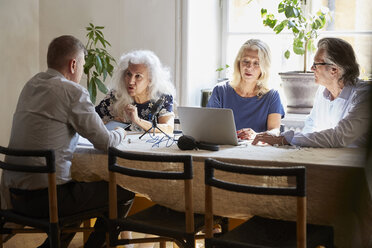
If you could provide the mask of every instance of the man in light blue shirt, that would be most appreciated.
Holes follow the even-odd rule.
[[[304,130],[300,133],[295,133],[291,131],[283,133],[279,136],[274,136],[267,133],[262,133],[256,136],[252,144],[256,144],[261,141],[270,144],[286,145],[288,144],[309,147],[356,147],[365,146],[368,138],[368,130],[370,115],[369,99],[370,97],[370,86],[368,83],[358,80],[359,72],[359,65],[357,64],[355,54],[351,45],[342,39],[334,38],[324,38],[319,41],[317,50],[312,68],[315,76],[315,82],[321,85],[318,90],[315,98],[313,108],[306,120]]]

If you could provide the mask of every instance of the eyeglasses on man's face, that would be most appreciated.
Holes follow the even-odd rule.
[[[316,69],[318,67],[316,66],[323,65],[334,65],[330,63],[321,62],[323,63],[315,63],[315,61],[312,65],[312,68]]]

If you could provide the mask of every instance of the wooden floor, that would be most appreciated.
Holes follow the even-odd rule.
[[[35,248],[42,244],[46,238],[46,234],[17,234],[4,244],[4,248]],[[83,247],[83,242],[82,233],[77,233],[74,238],[69,247],[70,248],[78,248]]]
[[[42,244],[46,238],[46,234],[17,234],[4,244],[3,248],[35,248]],[[152,202],[141,196],[136,196],[134,203],[129,214],[131,214],[141,210],[154,204]],[[70,244],[69,248],[83,248],[83,233],[77,233],[74,238]],[[157,244],[143,244],[139,245],[140,244],[126,247],[122,246],[118,246],[121,248],[157,248],[160,246]],[[196,248],[204,248],[204,240],[197,240]],[[132,233],[132,238],[143,238],[144,234]],[[176,248],[178,247],[171,242],[167,242],[167,248]]]
[[[44,234],[17,234],[4,244],[4,248],[35,248],[42,244],[47,236]],[[71,243],[69,247],[70,248],[83,248],[83,238],[82,233],[77,233]],[[202,248],[204,247],[204,243],[202,240],[198,240],[196,248]],[[146,248],[157,248],[160,246],[157,244],[148,244],[147,243]],[[174,245],[170,242],[167,242],[167,248],[175,248],[179,246]],[[134,247],[129,247],[132,248],[145,248],[143,244],[141,247],[140,245],[134,245]],[[144,237],[140,235],[142,234],[133,234],[133,237]],[[119,247],[124,248],[124,245]]]

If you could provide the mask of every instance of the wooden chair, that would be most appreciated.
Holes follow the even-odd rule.
[[[50,243],[50,247],[55,248],[60,247],[59,237],[61,232],[90,232],[94,230],[94,228],[67,228],[63,226],[80,221],[98,217],[103,210],[108,211],[107,205],[104,209],[95,209],[90,211],[86,211],[75,215],[63,217],[58,217],[57,194],[55,167],[55,158],[53,150],[22,150],[6,148],[0,146],[0,154],[9,156],[26,157],[36,157],[45,158],[46,162],[46,166],[42,165],[27,165],[13,164],[2,161],[0,161],[0,168],[10,171],[32,173],[44,173],[48,174],[49,215],[49,219],[37,218],[23,215],[15,212],[11,209],[0,209],[0,247],[3,247],[3,234],[13,235],[19,233],[46,233],[49,237]],[[14,223],[25,228],[17,228],[5,227],[5,223]]]
[[[165,247],[165,241],[170,241],[174,242],[181,247],[195,247],[195,234],[204,227],[204,215],[198,214],[194,214],[193,206],[192,187],[193,172],[192,165],[192,157],[189,155],[159,155],[141,154],[130,152],[121,151],[115,148],[109,147],[109,207],[110,205],[109,214],[109,234],[110,246],[147,242],[160,242],[161,247]],[[128,217],[122,218],[117,218],[116,199],[116,173],[134,177],[154,179],[179,180],[184,180],[184,191],[179,194],[184,194],[185,208],[185,212],[181,212],[175,211],[157,204]],[[161,162],[172,163],[177,163],[184,166],[182,171],[160,171],[129,168],[124,165],[117,163],[117,158],[133,161],[133,163],[144,161],[157,163]],[[138,240],[134,239],[120,239],[118,234],[122,231],[132,231],[160,236],[159,238],[143,239]]]
[[[218,161],[208,158],[205,162],[205,182],[206,186],[205,191],[206,231],[205,248],[218,247],[278,247],[297,247],[301,248],[308,247],[312,248],[318,246],[333,247],[333,227],[307,224],[306,223],[306,168],[302,166],[292,167],[258,167],[237,165]],[[258,216],[254,216],[239,226],[227,233],[214,237],[212,233],[213,204],[213,196],[212,187],[218,188],[234,192],[239,192],[251,194],[285,196],[292,196],[297,198],[297,222],[265,218]],[[215,177],[215,171],[223,171],[232,173],[258,176],[277,177],[296,177],[296,185],[284,187],[260,186],[249,184],[241,184],[223,180]]]

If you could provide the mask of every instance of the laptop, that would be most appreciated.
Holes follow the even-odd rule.
[[[238,145],[238,141],[235,124],[233,113],[231,109],[213,108],[187,107],[182,106],[177,107],[181,128],[183,135],[188,135],[192,137],[197,141],[202,142],[219,145]]]

